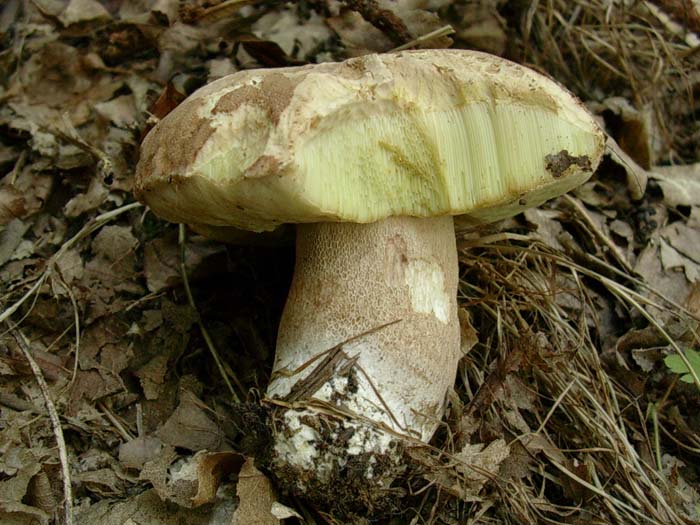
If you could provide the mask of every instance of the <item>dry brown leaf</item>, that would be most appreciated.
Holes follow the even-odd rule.
[[[604,100],[600,107],[595,108],[598,113],[606,112],[606,121],[610,121],[609,128],[612,136],[623,151],[633,159],[643,169],[647,169],[656,164],[656,154],[662,141],[660,137],[660,131],[656,125],[652,106],[647,106],[640,108],[634,107],[629,100],[623,97],[611,97]]]
[[[453,456],[458,461],[454,464],[454,468],[459,472],[464,475],[469,482],[469,487],[472,491],[477,492],[483,487],[483,485],[495,476],[502,461],[509,456],[510,450],[504,439],[496,439],[487,445],[481,444],[468,444],[460,451]]]
[[[26,218],[40,211],[48,199],[53,189],[54,182],[53,177],[44,173],[34,171],[31,166],[27,166],[15,177],[6,177],[0,180],[0,225],[5,224],[14,218]]]
[[[391,40],[384,33],[362,18],[360,14],[354,11],[344,11],[340,15],[326,19],[326,23],[336,33],[341,40],[348,56],[359,56],[374,52],[385,52],[392,48],[393,44]]]
[[[125,300],[116,295],[120,292],[139,294],[143,291],[138,278],[136,248],[139,242],[134,236],[130,226],[120,226],[113,225],[102,228],[93,240],[91,247],[94,257],[85,264],[84,275],[81,281],[83,288],[81,296],[83,300],[87,301],[94,305],[104,304],[105,313],[111,310],[119,311],[119,304]],[[91,312],[95,318],[101,313],[97,310]]]
[[[150,400],[155,400],[159,398],[166,380],[166,376],[168,369],[169,355],[156,355],[145,364],[135,371],[134,375],[139,378],[145,399]]]
[[[626,174],[627,178],[627,187],[633,200],[640,200],[643,196],[645,192],[649,176],[649,172],[641,166],[627,153],[623,149],[612,137],[608,136],[606,143],[606,152],[615,163],[622,167]]]
[[[148,242],[144,249],[144,270],[148,291],[155,292],[180,284],[182,277],[180,265],[181,257],[176,232],[171,233]],[[201,238],[191,239],[187,244],[185,255],[185,261],[187,270],[190,275],[205,259],[224,250],[220,244]]]
[[[61,278],[61,286],[57,285],[53,286],[54,293],[61,295],[67,295],[67,291],[63,285],[71,285],[74,281],[82,279],[84,272],[84,261],[78,249],[74,248],[66,251],[62,257],[57,262],[57,268]]]
[[[41,466],[27,449],[21,449],[22,455],[15,455],[14,459],[22,461],[11,477],[0,482],[0,523],[13,523],[9,520],[18,519],[17,523],[24,523],[31,524],[36,520],[42,524],[48,524],[49,515],[38,508],[27,505],[23,502],[28,490],[29,485],[32,479],[40,470]]]
[[[9,185],[4,187],[0,187],[0,226],[4,226],[14,219],[24,216],[26,213],[24,197],[21,192]]]
[[[562,463],[566,462],[566,457],[561,450],[550,442],[550,440],[538,433],[536,434],[529,434],[524,436],[520,439],[520,443],[527,449],[530,454],[535,455],[542,451],[549,459],[558,463]]]
[[[662,238],[660,244],[660,257],[663,269],[665,271],[684,267],[685,258]]]
[[[689,282],[700,282],[700,241],[700,230],[688,226],[679,222],[675,222],[661,230],[660,235],[662,240],[661,249],[661,253],[662,263],[665,269],[671,267],[682,267]],[[674,250],[672,266],[665,264],[668,259],[670,249]]]
[[[248,458],[242,467],[239,476],[237,492],[239,499],[239,505],[232,518],[231,525],[280,525],[280,519],[272,514],[273,505],[276,501],[272,485],[268,478],[256,468],[253,459]]]
[[[314,11],[310,12],[308,19],[300,20],[296,10],[296,6],[289,6],[284,8],[270,11],[257,20],[251,28],[253,33],[262,40],[275,42],[287,56],[304,60],[320,45],[327,41],[333,34],[320,16]]]
[[[99,178],[92,178],[86,192],[77,194],[65,205],[64,210],[65,216],[70,218],[77,217],[87,212],[95,210],[106,201],[110,191],[107,189]]]
[[[170,502],[160,497],[156,490],[151,489],[124,500],[104,500],[88,505],[82,505],[78,510],[76,517],[76,525],[171,525],[176,524],[199,525],[229,525],[235,505],[232,495],[227,499],[218,500],[214,505],[193,509],[174,505]]]
[[[109,12],[103,7],[101,3],[96,0],[70,0],[68,4],[58,18],[64,26],[88,22],[105,22],[111,19]]]
[[[460,349],[463,355],[467,355],[472,348],[479,342],[478,334],[476,330],[472,325],[471,316],[467,310],[461,307],[458,311],[458,315],[460,326],[461,337],[460,338]]]
[[[133,234],[131,227],[127,226],[109,225],[102,228],[93,241],[91,247],[93,254],[100,256],[111,262],[117,262],[124,259],[124,257],[134,252],[138,245],[138,241]]]
[[[125,128],[132,128],[137,126],[141,115],[137,111],[135,100],[132,94],[117,97],[107,102],[102,102],[95,105],[94,108],[97,114],[102,118],[118,127]]]
[[[72,476],[73,481],[84,485],[89,491],[98,496],[106,498],[113,497],[122,493],[124,488],[124,481],[115,473],[116,465],[108,465],[104,468],[76,473]]]
[[[215,501],[218,488],[223,477],[240,471],[246,460],[244,456],[235,452],[218,452],[214,453],[203,451],[196,454],[194,458],[197,462],[197,472],[198,486],[196,494],[192,499],[192,506],[197,507]]]
[[[524,211],[525,219],[530,223],[536,227],[536,236],[547,245],[558,251],[564,252],[565,250],[559,239],[565,234],[564,230],[559,220],[562,216],[562,212],[557,210],[552,210],[536,208],[532,208]]]
[[[686,276],[683,272],[666,272],[663,267],[661,256],[661,240],[655,236],[655,242],[648,244],[642,251],[638,257],[634,268],[635,272],[642,276],[647,283],[655,290],[663,294],[663,296],[679,304],[683,302],[690,293],[691,286]],[[669,319],[669,312],[665,309],[660,310],[653,307],[648,307],[649,311],[660,321],[665,321]]]
[[[23,237],[29,228],[29,224],[25,223],[19,219],[12,219],[0,232],[0,267],[13,257],[13,255],[22,242]]]
[[[507,41],[506,28],[506,22],[498,13],[495,3],[491,0],[483,0],[454,6],[459,17],[458,24],[459,29],[456,34],[456,38],[461,47],[479,50],[500,56],[505,53]]]
[[[431,11],[437,9],[442,5],[446,5],[448,2],[440,1],[426,2],[423,0],[377,0],[379,6],[392,12],[404,23],[411,36],[415,38],[425,35],[439,29],[445,25],[437,13]],[[444,48],[449,47],[452,43],[452,38],[444,36],[422,42],[417,48]]]
[[[204,409],[204,405],[192,392],[184,391],[181,395],[180,403],[175,411],[156,434],[163,442],[173,446],[193,451],[206,450],[217,451],[224,443],[224,433],[217,424],[211,420],[208,414]]]
[[[129,364],[134,355],[133,350],[125,338],[127,327],[115,317],[105,317],[89,325],[82,333],[79,358],[79,370],[75,383],[70,391],[70,397],[67,409],[68,413],[74,415],[78,413],[81,407],[81,401],[86,399],[93,401],[118,392],[127,390],[120,375]]]
[[[238,473],[245,460],[243,455],[233,452],[217,452],[201,451],[193,456],[178,458],[171,447],[165,445],[155,457],[145,463],[141,472],[141,478],[150,481],[159,495],[162,499],[174,502],[181,506],[192,509],[217,502],[217,495],[222,485],[222,480],[227,477]]]
[[[126,468],[137,469],[141,469],[145,463],[149,462],[156,458],[161,451],[163,446],[162,442],[158,438],[151,436],[139,436],[134,439],[121,444],[119,447],[119,463]]]
[[[687,225],[696,229],[700,229],[700,206],[692,206],[690,216],[687,223]]]
[[[179,457],[173,446],[165,445],[155,457],[144,464],[139,475],[139,479],[150,482],[160,498],[165,501],[171,500],[171,491],[168,486],[169,472],[170,466]]]
[[[449,463],[445,465],[424,448],[409,448],[407,452],[417,463],[422,465],[425,470],[424,476],[427,480],[438,484],[444,490],[463,501],[472,502],[481,500],[480,492],[485,485],[497,475],[501,463],[509,456],[510,452],[508,445],[501,439],[497,439],[488,444],[465,444],[460,451],[451,455]]]
[[[652,179],[656,180],[659,184],[664,195],[664,202],[669,206],[700,206],[700,163],[690,165],[667,167],[655,167],[650,175]]]
[[[208,72],[207,78],[208,82],[212,82],[215,80],[234,73],[238,71],[234,64],[227,58],[218,58],[207,61],[206,65]]]

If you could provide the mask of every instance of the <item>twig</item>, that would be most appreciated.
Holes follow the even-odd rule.
[[[59,269],[57,272],[59,279],[58,279],[60,283],[65,290],[71,302],[74,315],[75,339],[75,345],[73,369],[71,379],[67,386],[69,389],[73,385],[77,377],[80,354],[80,340],[81,336],[80,325],[80,316],[76,298],[68,284],[67,284]]]
[[[218,4],[204,9],[193,17],[198,22],[205,22],[209,23],[213,22],[217,22],[226,18],[232,17],[237,11],[246,6],[250,5],[254,5],[258,3],[262,3],[262,0],[226,0]]]
[[[19,348],[27,361],[40,388],[52,426],[57,444],[63,479],[64,505],[65,525],[73,525],[72,485],[66,446],[64,437],[58,413],[50,396],[49,389],[42,372],[36,361],[34,359],[24,338],[17,328],[13,326],[8,322],[8,327]]]
[[[218,369],[232,396],[236,403],[241,403],[240,398],[236,393],[229,379],[229,374],[225,369],[222,361],[212,339],[198,313],[197,307],[192,294],[187,274],[186,265],[186,232],[184,224],[180,224],[178,238],[180,250],[180,266],[181,274],[186,295],[190,306],[197,314],[197,323],[199,328]],[[230,374],[242,394],[245,395],[245,389],[232,370]]]
[[[580,202],[566,193],[563,198],[575,211],[583,221],[590,228],[593,233],[604,245],[607,250],[626,272],[631,275],[635,275],[635,271],[628,262],[625,257],[620,251],[619,247],[601,230],[589,214],[585,208]]]
[[[415,47],[427,41],[438,38],[450,35],[456,32],[454,28],[449,24],[418,37],[406,43],[391,50],[391,52],[396,52]]]
[[[124,440],[128,442],[134,439],[134,438],[131,434],[111,412],[105,405],[103,402],[98,402],[97,406],[104,414],[107,418],[117,430]]]
[[[115,209],[99,215],[86,224],[79,232],[63,244],[60,249],[49,258],[43,271],[37,278],[33,286],[17,301],[0,314],[0,322],[5,322],[31,297],[40,290],[41,286],[44,284],[54,271],[57,261],[71,248],[82,239],[116,217],[124,213],[142,206],[142,204],[136,202]]]
[[[381,8],[376,0],[345,0],[344,3],[352,10],[357,12],[367,21],[374,26],[379,29],[396,44],[401,45],[413,39],[413,38],[403,21],[391,10]]]

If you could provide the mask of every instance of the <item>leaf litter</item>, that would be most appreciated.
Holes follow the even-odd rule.
[[[74,523],[367,523],[367,516],[343,517],[288,495],[264,467],[269,441],[266,413],[259,401],[270,374],[277,326],[294,262],[286,234],[253,241],[240,235],[229,245],[182,233],[133,202],[130,192],[139,143],[149,128],[200,85],[240,69],[320,62],[409,47],[464,47],[492,52],[538,68],[580,95],[609,133],[606,159],[593,179],[570,195],[502,223],[471,231],[457,227],[461,267],[460,306],[464,356],[442,427],[431,443],[406,450],[412,466],[394,486],[405,497],[381,523],[634,523],[683,524],[700,522],[700,382],[698,365],[700,321],[700,126],[695,105],[700,86],[700,12],[696,2],[582,0],[537,2],[414,0],[339,1],[7,0],[0,8],[0,271],[2,296],[0,347],[0,521],[13,524]]]

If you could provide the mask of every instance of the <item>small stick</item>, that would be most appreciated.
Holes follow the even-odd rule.
[[[73,517],[72,490],[71,477],[68,460],[68,456],[63,433],[58,413],[50,395],[47,383],[39,366],[33,357],[23,336],[16,327],[7,322],[8,326],[12,335],[25,358],[29,364],[36,381],[39,385],[52,426],[58,449],[63,481],[65,525],[73,525],[74,522]]]
[[[402,45],[391,50],[391,52],[396,52],[405,50],[419,45],[427,41],[437,38],[450,35],[455,33],[454,28],[449,24],[418,37]]]
[[[219,371],[227,386],[235,402],[240,403],[240,398],[236,393],[230,381],[217,350],[198,312],[190,287],[186,269],[186,233],[184,224],[179,224],[180,264],[181,273],[185,291],[190,306],[197,314],[197,322],[203,337]],[[245,393],[245,389],[232,371],[231,376],[239,389],[241,393]]]
[[[635,271],[628,262],[618,247],[597,225],[580,202],[568,195],[563,195],[563,199],[571,206],[583,221],[592,231],[599,241],[603,243],[605,247],[622,268],[630,275],[635,275]]]
[[[413,38],[403,21],[391,10],[381,8],[376,0],[345,0],[344,3],[352,10],[357,12],[367,21],[387,35],[394,43],[400,45],[413,39]]]

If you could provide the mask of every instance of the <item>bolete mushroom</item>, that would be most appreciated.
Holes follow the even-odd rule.
[[[273,375],[266,394],[280,410],[276,419],[272,469],[296,490],[318,498],[335,494],[369,504],[378,501],[402,467],[401,447],[408,440],[429,441],[441,420],[447,391],[454,382],[460,353],[457,307],[458,267],[453,215],[464,215],[474,224],[496,221],[560,195],[585,181],[594,171],[604,150],[603,133],[581,103],[557,83],[525,67],[482,53],[459,50],[424,50],[358,57],[342,62],[280,69],[242,71],[204,86],[155,126],[144,141],[136,179],[136,195],[157,214],[171,221],[198,224],[202,228],[234,227],[254,231],[271,230],[284,223],[297,223],[296,267],[279,329]]]

